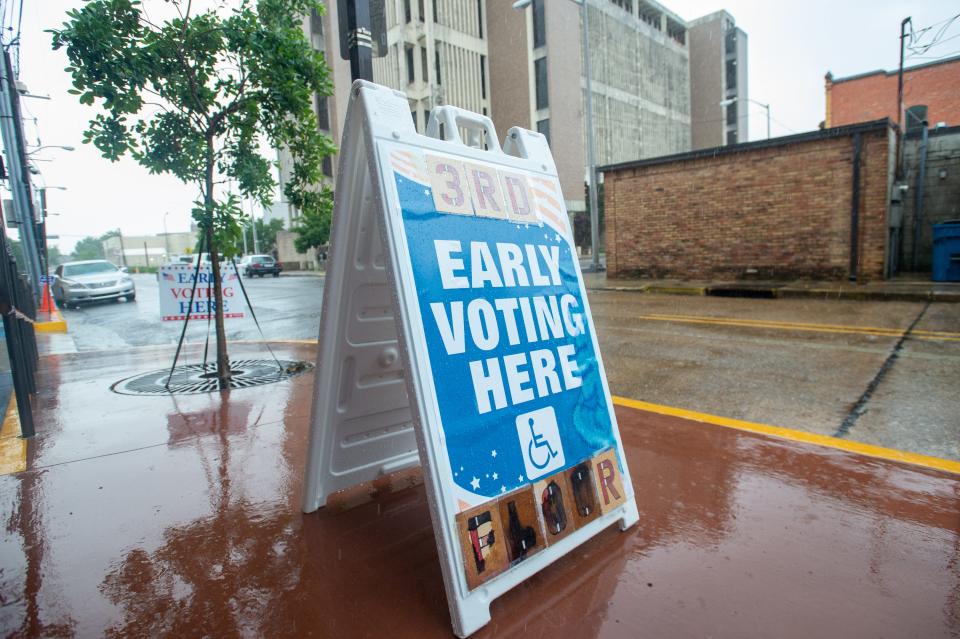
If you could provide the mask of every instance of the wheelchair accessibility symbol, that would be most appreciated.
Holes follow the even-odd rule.
[[[564,466],[565,461],[555,411],[551,406],[535,411],[519,415],[516,419],[516,427],[524,461],[527,478],[531,480],[538,478]]]

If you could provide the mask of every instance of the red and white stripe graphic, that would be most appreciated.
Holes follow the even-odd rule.
[[[564,235],[569,235],[570,231],[568,217],[559,186],[555,179],[548,179],[530,175],[530,186],[536,200],[536,208],[538,216],[541,220]]]
[[[393,149],[390,153],[390,158],[391,166],[394,171],[402,176],[425,186],[430,186],[430,181],[425,169],[422,155],[403,150]]]

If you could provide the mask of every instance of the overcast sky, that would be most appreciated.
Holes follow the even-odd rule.
[[[50,50],[50,35],[43,30],[61,26],[66,9],[82,4],[77,0],[24,0],[20,76],[33,94],[50,95],[52,100],[23,99],[24,117],[37,119],[24,124],[29,143],[76,146],[74,153],[53,149],[39,151],[34,157],[53,161],[36,163],[42,174],[40,184],[67,187],[68,191],[48,190],[49,232],[62,238],[54,243],[67,253],[82,236],[97,235],[119,227],[126,234],[162,233],[165,219],[169,232],[189,230],[189,213],[196,191],[171,177],[149,175],[129,158],[113,164],[101,158],[92,146],[81,144],[82,132],[94,111],[66,93],[70,86],[65,53]],[[815,129],[824,116],[824,76],[827,71],[842,76],[898,66],[900,20],[911,15],[917,29],[946,19],[960,12],[957,0],[926,0],[922,3],[891,0],[810,0],[806,2],[775,3],[764,0],[660,0],[664,4],[687,20],[721,9],[729,11],[749,37],[749,91],[751,98],[771,104],[774,136]],[[756,140],[765,136],[765,118],[761,107],[751,108],[750,138]],[[928,57],[960,51],[960,37],[928,51]],[[960,33],[960,21],[951,25],[949,36]],[[148,7],[159,0],[144,0]]]

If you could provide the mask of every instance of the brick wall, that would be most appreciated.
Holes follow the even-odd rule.
[[[826,84],[826,126],[834,127],[886,118],[897,121],[897,97],[898,77],[897,72],[878,71],[874,73],[843,79],[832,80],[828,74]],[[946,122],[948,126],[960,125],[960,57],[904,70],[904,109],[917,105],[928,105],[928,121],[932,126],[939,122]]]
[[[860,189],[859,275],[862,280],[883,278],[887,239],[887,208],[893,164],[893,132],[887,122],[874,123],[739,145],[604,168],[607,266],[609,277],[664,277],[694,279],[767,278],[846,278],[849,273],[854,135],[858,130],[862,138]]]

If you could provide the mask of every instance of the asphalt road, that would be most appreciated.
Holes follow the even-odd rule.
[[[635,293],[593,292],[590,297],[611,390],[616,395],[699,412],[828,435],[944,458],[960,458],[960,304],[799,300],[767,300],[648,295]],[[139,275],[137,301],[103,304],[65,311],[70,333],[53,338],[48,347],[58,352],[106,350],[177,343],[181,323],[160,321],[155,276]],[[267,340],[317,338],[323,283],[322,277],[286,277],[246,280],[249,292]],[[258,340],[262,338],[250,316],[226,323],[230,340]],[[208,327],[205,320],[190,324],[186,341],[203,343]]]

